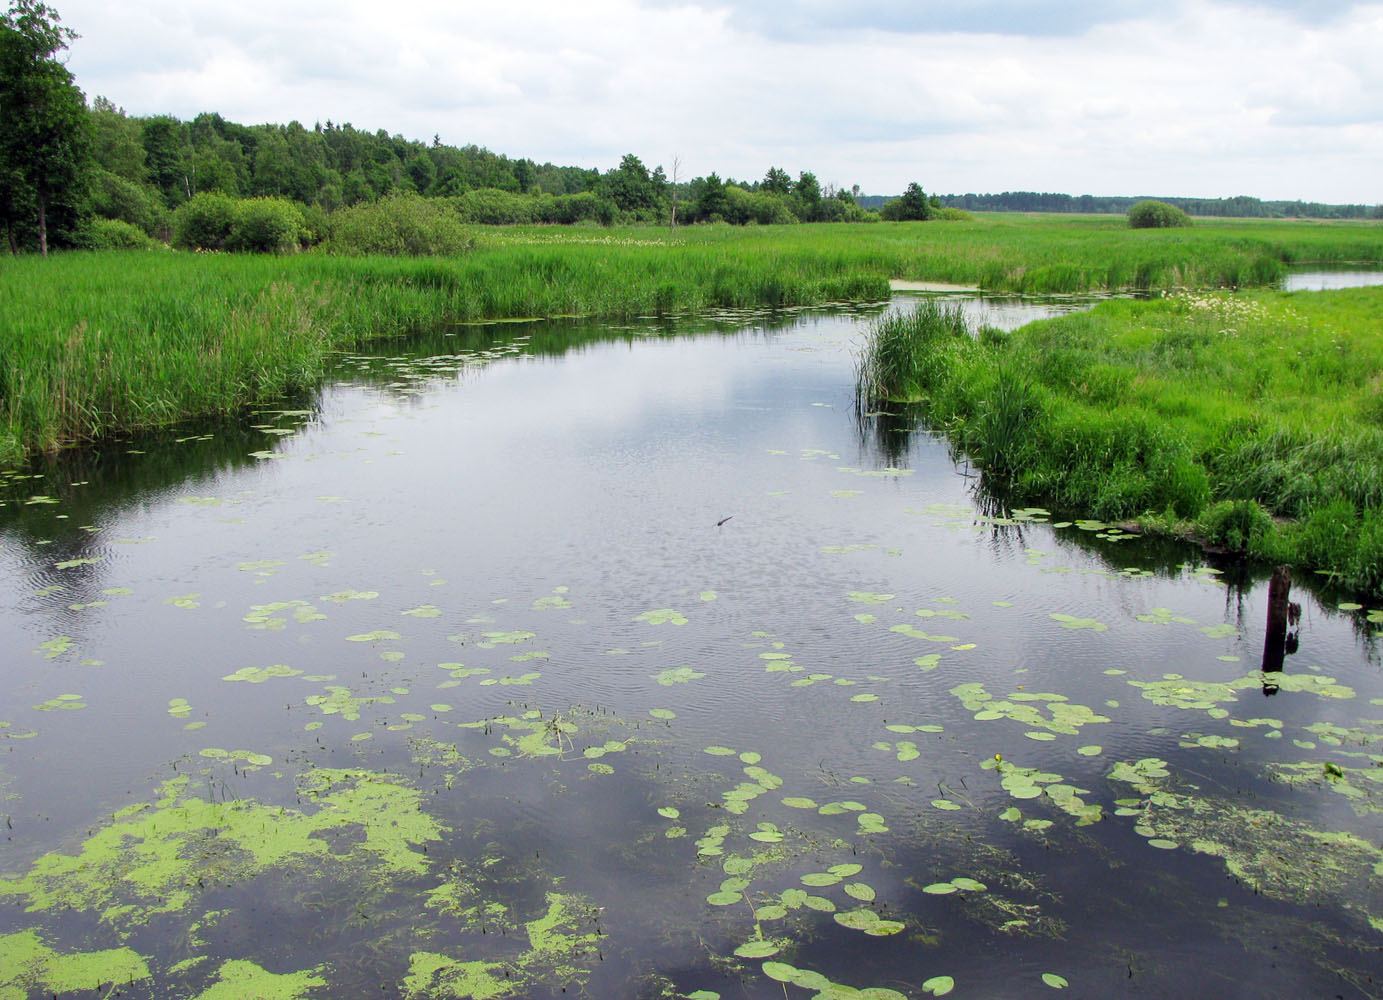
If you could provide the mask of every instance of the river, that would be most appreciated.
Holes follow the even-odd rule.
[[[1374,996],[1383,925],[1383,688],[1375,634],[1383,617],[1320,588],[1297,588],[1303,616],[1282,673],[1260,674],[1266,596],[1261,571],[1061,512],[1001,509],[939,437],[897,416],[856,412],[854,353],[875,306],[590,325],[571,322],[458,327],[344,358],[329,385],[252,416],[75,451],[0,480],[0,817],[0,995],[236,996],[595,997],[1027,997],[1069,987],[1075,996]],[[1013,300],[975,305],[995,325],[1015,325],[1043,307]]]

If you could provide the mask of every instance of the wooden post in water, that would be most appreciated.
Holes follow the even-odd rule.
[[[1261,668],[1263,672],[1280,672],[1283,668],[1285,654],[1290,606],[1291,575],[1287,567],[1279,566],[1273,572],[1269,586],[1266,634]],[[1269,688],[1265,681],[1265,692]]]

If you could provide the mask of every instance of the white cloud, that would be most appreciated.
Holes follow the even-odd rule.
[[[642,4],[635,0],[591,0],[580,5],[533,0],[494,4],[407,0],[386,8],[353,0],[255,0],[216,7],[157,0],[117,10],[96,0],[73,0],[61,6],[64,21],[81,33],[68,64],[88,95],[103,94],[137,114],[219,112],[235,122],[334,121],[459,144],[473,142],[513,156],[608,169],[630,150],[652,165],[681,156],[685,177],[709,172],[755,180],[771,165],[879,193],[896,193],[915,178],[929,191],[1032,189],[1103,194],[1259,195],[1333,201],[1383,201],[1376,163],[1383,161],[1383,4],[1183,1],[1152,15],[1133,3],[1034,3],[1017,0],[931,5],[878,0],[847,8],[835,3]]]

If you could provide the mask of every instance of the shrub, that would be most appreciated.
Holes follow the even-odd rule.
[[[572,224],[587,221],[609,224],[613,221],[614,205],[600,198],[593,192],[588,191],[572,195],[541,195],[537,201],[535,215],[537,221],[552,224]]]
[[[775,224],[792,224],[798,221],[791,211],[786,198],[769,192],[750,192],[736,185],[727,185],[725,189],[726,219],[737,224],[755,223],[760,225]]]
[[[152,190],[106,170],[97,168],[92,175],[90,207],[95,215],[108,219],[118,219],[138,227],[149,236],[166,236],[169,222],[169,213]]]
[[[163,247],[162,243],[153,239],[140,228],[124,220],[116,219],[96,218],[91,221],[85,234],[84,244],[93,250],[127,249],[149,249]]]
[[[1191,219],[1183,210],[1165,202],[1150,199],[1138,202],[1129,209],[1127,215],[1129,226],[1133,228],[1170,228],[1191,226]]]
[[[881,218],[885,221],[923,221],[933,217],[934,211],[919,184],[912,182],[908,186],[903,195],[885,203],[880,212]]]
[[[301,246],[306,247],[313,246],[323,241],[326,237],[330,230],[330,215],[328,211],[318,204],[306,205],[298,204],[297,206],[302,214],[303,226],[300,238]]]
[[[293,252],[299,247],[304,225],[302,213],[293,202],[281,198],[268,197],[245,200],[238,202],[225,248],[230,250],[269,253],[282,253]]]
[[[470,191],[452,200],[461,221],[490,225],[522,224],[536,221],[536,198],[492,188],[483,188]]]
[[[201,192],[175,210],[173,221],[173,242],[178,246],[193,249],[218,250],[223,248],[230,236],[237,209],[235,200],[226,195],[216,192]]]
[[[332,216],[330,235],[324,246],[329,253],[347,255],[373,254],[419,256],[435,255],[442,256],[461,254],[473,248],[473,241],[453,209],[441,199],[426,200],[414,194],[398,194],[389,196],[375,203],[360,203]]]

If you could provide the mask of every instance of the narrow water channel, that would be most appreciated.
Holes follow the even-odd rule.
[[[67,456],[0,484],[0,797],[0,996],[549,997],[1027,997],[1069,987],[1075,996],[1376,996],[1383,935],[1383,689],[1376,636],[1383,614],[1301,587],[1302,620],[1281,673],[1260,674],[1266,590],[1257,572],[1062,512],[1000,509],[926,429],[854,406],[854,351],[874,307],[600,325],[561,323],[456,328],[344,359],[330,385],[238,424],[195,427]],[[1018,325],[1034,306],[974,305],[993,325]]]

